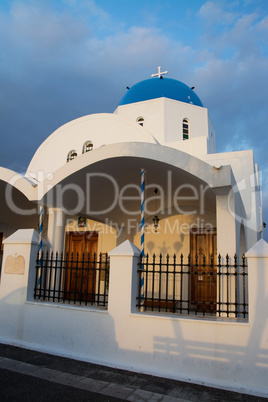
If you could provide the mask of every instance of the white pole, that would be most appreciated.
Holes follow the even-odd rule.
[[[145,220],[145,209],[144,211],[145,205],[145,171],[143,168],[141,171],[141,247],[142,261],[143,263],[144,255],[144,238],[145,230],[144,226]],[[141,273],[141,291],[140,293],[142,301],[144,298],[144,275],[145,274]],[[144,265],[142,263],[141,269],[144,269]]]
[[[42,247],[42,239],[43,221],[43,212],[44,210],[42,205],[39,205],[39,243],[38,254],[39,266],[38,279],[38,284],[39,288],[41,284],[41,265]]]
[[[42,249],[42,238],[43,222],[43,206],[40,205],[39,208],[39,245],[38,254],[39,260],[41,259]]]

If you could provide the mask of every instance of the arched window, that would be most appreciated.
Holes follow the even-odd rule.
[[[190,133],[190,127],[189,120],[187,119],[183,119],[183,140],[185,140],[189,139]]]
[[[70,150],[67,156],[67,162],[68,162],[76,158],[77,156],[77,152],[75,150],[71,150],[71,152]]]
[[[143,126],[144,122],[144,118],[143,117],[139,117],[137,120],[137,123],[142,126]]]
[[[82,153],[85,153],[91,151],[93,149],[93,145],[92,141],[86,141],[83,146]]]

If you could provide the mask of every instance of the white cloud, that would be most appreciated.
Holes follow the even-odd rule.
[[[209,110],[216,129],[216,143],[218,151],[252,148],[256,151],[256,159],[263,170],[267,163],[265,152],[268,146],[267,129],[268,125],[267,74],[268,69],[267,46],[268,16],[256,10],[248,14],[238,13],[234,2],[206,2],[188,22],[193,24],[190,34],[198,26],[195,38],[191,42],[183,32],[183,20],[176,14],[180,28],[174,36],[162,31],[158,20],[154,27],[152,18],[149,26],[139,25],[126,25],[123,15],[116,25],[111,16],[101,6],[101,2],[73,0],[63,0],[67,7],[60,11],[52,7],[53,1],[34,1],[12,2],[11,14],[0,14],[0,36],[5,39],[0,41],[2,59],[1,66],[2,83],[0,97],[2,104],[2,131],[9,133],[9,146],[18,164],[28,162],[38,145],[58,126],[72,119],[91,112],[113,111],[124,92],[126,86],[150,77],[158,65],[169,71],[169,76],[196,87],[196,92]],[[28,140],[22,141],[22,135]],[[21,146],[14,147],[15,142]]]
[[[234,21],[237,16],[237,13],[225,11],[223,7],[224,6],[224,2],[217,3],[214,1],[208,1],[203,5],[202,5],[198,12],[198,16],[202,18],[209,25],[215,25],[215,24],[219,25],[230,24]]]
[[[268,16],[267,16],[263,18],[258,25],[258,29],[260,30],[267,31],[268,33]]]

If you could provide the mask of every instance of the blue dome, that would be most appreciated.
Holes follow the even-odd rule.
[[[183,83],[179,81],[173,79],[165,78],[152,78],[140,82],[131,87],[120,101],[119,106],[143,101],[164,97],[178,101],[187,103],[203,107],[202,102],[192,89]]]

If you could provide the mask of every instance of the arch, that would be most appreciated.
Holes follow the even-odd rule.
[[[91,153],[89,158],[80,157],[73,163],[67,163],[54,173],[52,180],[50,177],[43,182],[38,195],[39,199],[50,200],[57,206],[58,199],[55,195],[60,187],[62,191],[61,202],[66,212],[80,216],[91,216],[98,221],[117,222],[118,225],[125,224],[130,210],[131,217],[138,219],[139,204],[135,193],[125,192],[125,189],[130,189],[129,184],[133,184],[135,188],[139,187],[139,177],[137,173],[140,169],[141,164],[145,163],[146,167],[150,173],[150,183],[157,183],[159,188],[163,189],[163,203],[160,210],[173,215],[177,210],[181,214],[194,210],[201,211],[202,206],[200,202],[204,193],[208,204],[213,212],[213,217],[215,217],[216,200],[212,185],[215,180],[215,169],[211,166],[195,157],[178,150],[166,147],[162,148],[156,144],[142,143],[119,143],[102,147]],[[183,200],[183,205],[178,203],[178,198],[188,193],[189,185],[193,186],[200,195],[194,199],[191,205],[187,205],[187,200]],[[116,201],[119,194],[130,195],[127,206]],[[179,189],[176,200],[165,195],[171,190]],[[230,179],[230,175],[224,174],[224,183],[220,180],[216,180],[218,185],[226,184],[226,175]],[[221,169],[229,171],[229,165]],[[90,190],[90,202],[86,198]],[[155,206],[149,206],[150,210]]]
[[[89,140],[87,141],[83,144],[82,153],[85,153],[90,151],[93,150],[93,145],[92,141]]]
[[[77,153],[76,150],[73,150],[69,151],[69,152],[67,156],[67,162],[68,162],[76,158],[77,157]]]
[[[83,143],[90,139],[94,146],[94,152],[104,144],[109,145],[115,143],[129,142],[158,143],[153,135],[143,127],[142,131],[137,125],[136,118],[140,115],[136,115],[132,121],[115,114],[100,113],[81,117],[66,124],[59,128],[46,139],[40,146],[35,153],[27,169],[27,173],[31,175],[37,175],[39,171],[43,171],[45,176],[49,173],[55,172],[56,170],[65,165],[67,156],[70,150],[79,149],[81,154]],[[51,157],[49,165],[47,162],[47,154]],[[60,143],[60,153],[58,148]]]
[[[108,145],[99,148],[97,152],[92,153],[92,157],[90,161],[90,165],[93,170],[97,167],[99,173],[99,164],[103,162],[106,166],[108,161],[115,162],[115,160],[120,161],[124,158],[127,164],[134,164],[136,160],[138,164],[142,159],[146,159],[148,164],[152,165],[152,170],[155,170],[155,164],[163,163],[172,167],[172,169],[180,169],[180,177],[182,172],[185,175],[192,175],[187,179],[189,183],[195,178],[208,184],[212,188],[214,187],[231,186],[231,166],[224,166],[220,169],[221,173],[215,183],[215,169],[210,165],[191,155],[179,150],[168,148],[163,149],[156,144],[150,143],[127,143],[119,143]],[[40,199],[57,184],[64,180],[74,179],[74,174],[79,174],[85,169],[88,171],[89,162],[87,158],[78,158],[77,164],[66,164],[62,166],[54,172],[53,179],[46,179],[43,184],[43,189],[38,196]],[[122,175],[121,169],[119,174]]]
[[[136,122],[141,126],[143,126],[144,122],[144,118],[141,116],[137,118]]]
[[[183,140],[188,140],[190,137],[190,123],[188,118],[184,118],[183,121],[182,125],[183,131]]]

